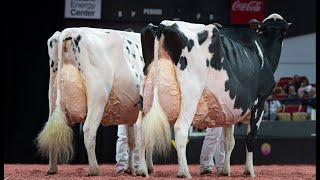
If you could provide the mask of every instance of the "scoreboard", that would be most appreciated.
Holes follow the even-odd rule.
[[[65,18],[88,19],[109,20],[113,21],[150,22],[159,22],[163,20],[183,20],[191,22],[207,23],[218,22],[223,24],[229,22],[229,11],[230,2],[225,0],[201,0],[197,1],[191,0],[136,0],[137,1],[129,0],[65,0]]]

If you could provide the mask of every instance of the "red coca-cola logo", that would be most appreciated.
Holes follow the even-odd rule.
[[[242,1],[239,0],[235,1],[232,5],[232,10],[235,11],[242,11],[253,12],[257,12],[261,11],[261,8],[262,2],[256,1],[244,2],[240,2]]]

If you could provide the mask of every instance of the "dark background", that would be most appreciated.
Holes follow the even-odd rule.
[[[195,15],[198,11],[204,13],[215,12],[215,18],[214,22],[218,22],[225,26],[235,26],[229,24],[230,2],[225,0],[200,0],[196,1],[190,0],[180,1],[160,0],[140,0],[136,1],[126,0],[102,0],[102,20],[92,20],[64,19],[64,1],[28,1],[23,4],[21,2],[11,1],[2,7],[5,11],[4,19],[2,23],[3,34],[5,41],[3,44],[5,54],[5,58],[0,59],[6,63],[2,64],[4,83],[4,97],[5,101],[4,106],[3,137],[4,143],[4,163],[47,163],[47,160],[37,155],[37,151],[33,141],[48,118],[49,58],[47,52],[47,39],[56,31],[62,31],[65,27],[80,26],[99,27],[125,30],[123,29],[131,28],[138,32],[144,26],[151,22],[157,24],[162,19],[168,19],[179,16],[183,20],[191,22],[196,22]],[[287,37],[316,32],[316,0],[293,1],[291,0],[265,0],[265,16],[275,12],[280,14],[289,22],[293,23],[292,28]],[[115,163],[115,149],[117,126],[111,126],[109,127],[100,127],[97,136],[97,154],[98,162],[107,163]],[[143,16],[137,16],[137,20],[124,16],[121,20],[115,16],[116,10],[123,9],[125,14],[126,10],[133,8],[142,10],[144,6],[164,9],[164,13],[163,17]],[[75,134],[75,141],[78,148],[76,158],[73,163],[86,163],[86,153],[81,142],[82,136],[79,135],[79,126],[74,126]],[[206,23],[211,23],[206,19],[202,19],[197,22]]]

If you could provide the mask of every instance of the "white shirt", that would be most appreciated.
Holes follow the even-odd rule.
[[[281,102],[280,104],[279,100],[271,100],[270,102],[270,112],[276,112],[276,111],[280,106],[281,108]],[[269,102],[267,101],[265,101],[265,112],[268,112],[269,110],[268,111],[269,107]]]

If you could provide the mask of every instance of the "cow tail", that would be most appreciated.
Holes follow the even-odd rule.
[[[57,96],[55,104],[56,107],[41,131],[38,135],[36,139],[38,149],[40,153],[46,157],[49,157],[49,153],[56,154],[59,162],[64,163],[70,162],[68,161],[72,159],[74,153],[73,146],[72,141],[73,143],[73,133],[72,129],[68,126],[66,117],[64,113],[61,109],[60,100],[61,96],[60,89],[60,78],[62,63],[62,54],[65,43],[66,36],[62,33],[60,34],[58,45],[58,71],[56,79],[57,81]]]
[[[146,147],[147,151],[162,155],[167,156],[170,150],[171,146],[170,142],[171,140],[171,133],[170,126],[167,115],[162,108],[159,102],[158,96],[157,77],[157,73],[155,73],[153,77],[154,83],[153,102],[151,107],[149,111],[145,116],[142,122],[142,126],[141,131],[142,135],[141,136],[144,140]],[[154,50],[154,66],[155,70],[157,69],[158,57],[159,42],[155,37]]]

